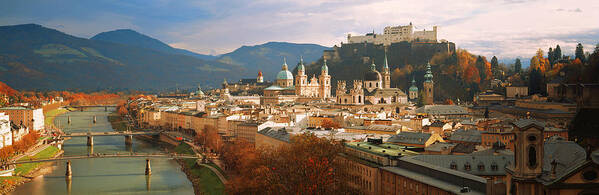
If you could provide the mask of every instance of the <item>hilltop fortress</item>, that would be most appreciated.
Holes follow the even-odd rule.
[[[403,26],[388,26],[384,28],[384,34],[375,34],[374,31],[363,36],[353,36],[350,34],[348,34],[347,40],[349,44],[356,43],[371,43],[377,45],[383,45],[387,46],[393,43],[398,43],[403,41],[412,42],[428,42],[437,43],[437,26],[433,26],[433,30],[431,31],[421,30],[423,31],[414,31],[414,27],[411,22],[409,25]]]

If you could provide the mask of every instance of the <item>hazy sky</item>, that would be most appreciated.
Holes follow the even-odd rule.
[[[591,51],[599,40],[599,1],[587,0],[574,1],[558,0],[537,1],[515,0],[429,1],[423,0],[407,1],[345,0],[333,1],[311,0],[256,0],[252,1],[230,0],[179,1],[163,0],[98,0],[94,1],[78,0],[19,0],[0,2],[0,25],[7,25],[27,23],[36,23],[78,36],[88,38],[100,32],[124,28],[130,28],[165,42],[173,46],[207,54],[220,54],[229,52],[243,45],[261,44],[270,41],[283,41],[301,43],[315,43],[327,46],[332,46],[346,40],[348,32],[355,35],[373,31],[381,33],[384,27],[390,25],[405,25],[411,22],[419,29],[432,29],[433,24],[439,26],[439,39],[445,39],[456,43],[458,47],[467,49],[474,53],[487,56],[496,55],[501,58],[531,57],[539,47],[545,49],[559,43],[564,53],[571,54],[577,42],[583,42],[586,51]]]

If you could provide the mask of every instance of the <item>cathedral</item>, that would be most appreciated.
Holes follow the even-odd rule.
[[[295,77],[295,83],[293,74],[289,70],[285,57],[282,69],[277,75],[275,84],[264,89],[264,97],[262,103],[278,103],[282,102],[295,101],[299,98],[307,100],[326,99],[331,97],[331,77],[328,73],[328,67],[325,59],[321,69],[321,73],[318,78],[314,75],[309,79],[305,72],[305,68],[303,58],[300,59],[300,63],[297,68],[299,73]]]
[[[374,60],[370,67],[370,70],[364,74],[363,80],[354,80],[352,89],[347,90],[346,81],[338,81],[336,95],[338,104],[347,105],[370,105],[393,104],[407,104],[408,97],[404,92],[397,88],[391,88],[390,85],[391,81],[390,77],[391,77],[387,59],[386,54],[382,74],[376,70],[376,66]]]
[[[385,53],[383,72],[378,71],[374,62],[370,65],[370,70],[364,73],[363,80],[353,80],[351,89],[347,85],[346,81],[337,81],[336,98],[333,98],[331,92],[331,78],[325,58],[321,67],[321,72],[320,76],[312,75],[309,79],[302,57],[297,68],[297,74],[294,79],[294,75],[290,72],[285,58],[282,66],[282,70],[277,74],[274,84],[264,89],[264,95],[261,100],[261,104],[277,104],[283,102],[305,102],[315,100],[324,100],[331,99],[336,100],[336,104],[342,107],[353,107],[357,106],[366,111],[381,110],[393,109],[388,105],[397,105],[394,112],[399,113],[399,105],[408,104],[408,95],[398,88],[391,88],[391,75],[386,54]],[[425,104],[433,104],[433,77],[430,64],[427,64],[427,70],[424,76],[425,80],[423,84],[423,99]],[[412,85],[409,89],[410,99],[414,100],[418,98],[418,89],[415,85],[414,79]]]

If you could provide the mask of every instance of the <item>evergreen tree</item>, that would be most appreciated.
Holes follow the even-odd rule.
[[[548,55],[547,56],[551,67],[552,69],[555,62],[555,58],[554,53],[551,47],[550,46],[548,53]]]
[[[535,94],[537,93],[542,94],[543,92],[543,86],[545,85],[543,76],[541,72],[538,68],[532,68],[532,66],[531,66],[529,74],[529,86],[530,94]]]
[[[487,71],[484,70],[487,70],[486,65],[486,61],[482,56],[478,56],[478,57],[475,63],[476,67],[479,71],[479,74],[481,82],[484,80],[488,80],[486,79],[490,78],[488,74],[487,76]]]
[[[492,73],[494,78],[500,78],[500,72],[499,67],[498,60],[496,56],[493,56],[491,60],[491,67]]]
[[[515,61],[515,66],[514,64],[515,71],[516,73],[520,73],[521,71],[522,66],[521,61],[518,57]]]
[[[583,47],[581,43],[578,43],[577,47],[576,45],[575,54],[575,59],[580,59],[580,61],[584,63],[585,61],[585,57]]]
[[[557,45],[553,52],[554,53],[553,57],[554,55],[554,59],[556,62],[562,59],[562,55],[560,46],[558,45]]]
[[[416,106],[419,107],[425,106],[424,105],[424,96],[425,98],[424,90],[420,90],[419,93],[417,102]]]

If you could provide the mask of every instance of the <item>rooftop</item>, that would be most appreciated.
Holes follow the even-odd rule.
[[[384,156],[395,156],[400,157],[398,156],[414,155],[418,154],[418,153],[408,150],[407,151],[405,146],[400,146],[392,144],[374,144],[367,142],[344,142],[345,146],[353,148],[358,150],[363,151],[377,155]]]

